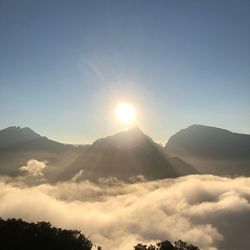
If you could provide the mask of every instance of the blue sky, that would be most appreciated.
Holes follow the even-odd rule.
[[[237,132],[250,133],[250,1],[228,0],[159,0],[155,1],[141,0],[112,1],[102,0],[77,1],[15,0],[0,0],[0,129],[13,125],[28,126],[43,135],[62,142],[82,143],[91,142],[97,138],[112,134],[122,129],[115,119],[113,113],[115,105],[122,100],[133,103],[138,113],[137,124],[147,134],[157,141],[164,142],[175,132],[192,124],[201,124],[221,127]]]

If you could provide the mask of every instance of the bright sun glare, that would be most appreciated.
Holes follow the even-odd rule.
[[[115,114],[118,121],[124,124],[132,124],[130,123],[134,122],[136,115],[136,111],[134,107],[130,104],[128,103],[121,103],[117,105],[115,110]]]

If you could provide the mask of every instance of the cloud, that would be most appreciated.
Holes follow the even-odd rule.
[[[80,170],[76,175],[72,177],[72,181],[77,182],[79,179],[80,181],[80,177],[81,178],[83,174],[83,170]]]
[[[0,217],[20,217],[29,221],[49,221],[57,226],[68,228],[77,228],[90,237],[92,241],[102,246],[104,250],[132,250],[134,245],[138,242],[151,243],[166,239],[174,241],[180,238],[199,246],[204,250],[229,249],[248,250],[248,242],[250,219],[250,178],[238,178],[234,179],[209,175],[195,175],[172,179],[168,179],[157,181],[133,183],[127,184],[120,182],[101,181],[98,185],[87,181],[77,183],[72,181],[53,185],[45,184],[29,187],[19,182],[2,179],[0,183]]]
[[[46,165],[46,162],[36,161],[38,160],[32,159],[28,161],[26,165],[19,168],[21,170],[19,171],[25,172],[30,176],[40,177],[43,176],[43,172],[41,172],[45,169]]]

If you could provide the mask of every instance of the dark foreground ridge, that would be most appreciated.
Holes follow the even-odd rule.
[[[14,218],[5,220],[0,217],[0,249],[9,250],[78,250],[91,250],[94,244],[79,231],[75,230],[67,230],[59,228],[54,227],[48,222],[44,222],[30,223],[26,222],[21,219],[14,219]],[[135,246],[133,250],[199,250],[199,248],[185,242],[179,240],[173,244],[168,241],[159,242],[155,245],[150,245],[148,246],[140,243]],[[96,250],[100,250],[103,248],[96,246]]]

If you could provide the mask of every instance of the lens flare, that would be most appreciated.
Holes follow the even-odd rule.
[[[136,115],[136,111],[132,104],[126,103],[121,103],[117,105],[115,109],[115,114],[118,121],[124,124],[132,124],[130,123],[134,122]]]

